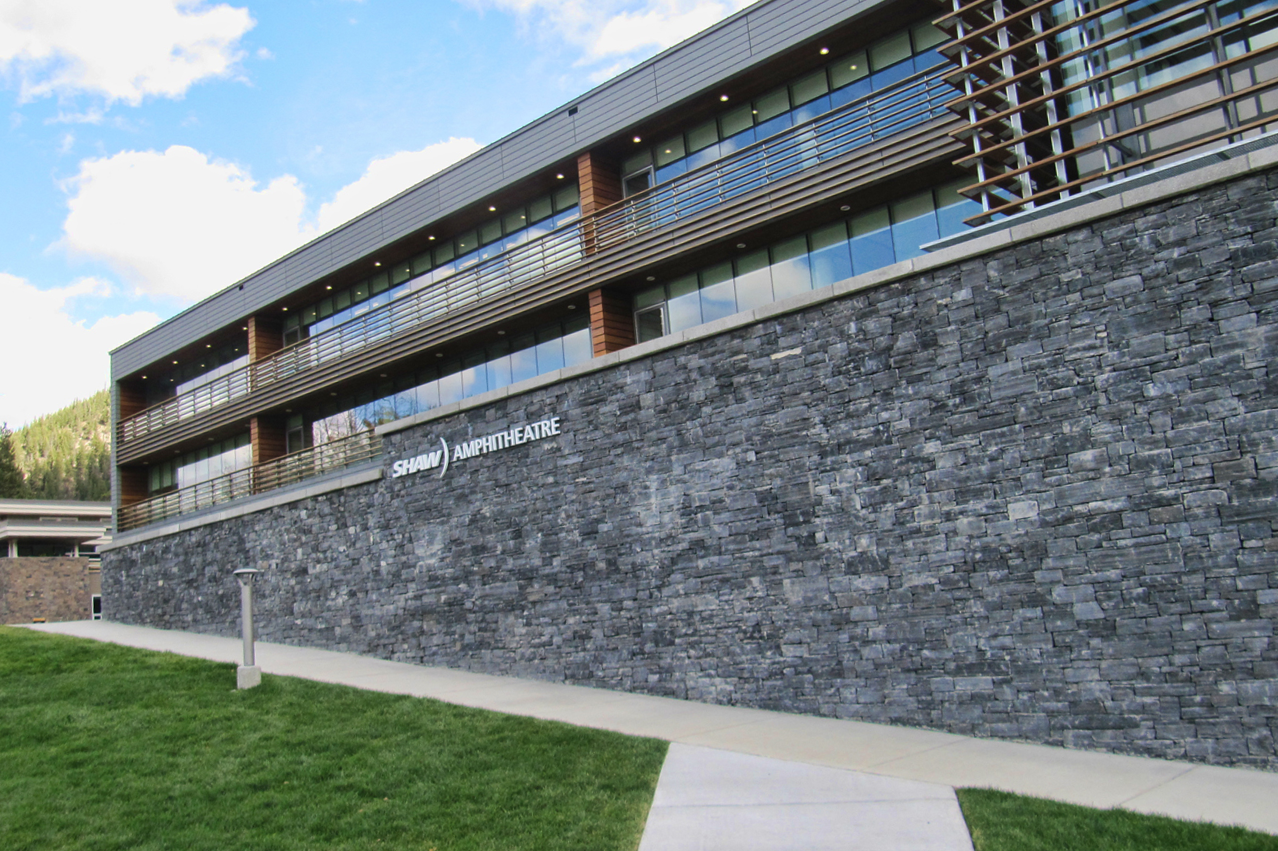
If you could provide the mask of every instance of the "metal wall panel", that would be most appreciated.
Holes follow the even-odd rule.
[[[763,0],[759,3],[570,102],[579,108],[573,119],[566,116],[568,105],[504,138],[479,153],[418,185],[408,193],[414,201],[399,197],[303,249],[328,250],[330,270],[365,257],[392,241],[453,213],[518,180],[609,139],[675,103],[857,15],[890,0]],[[309,282],[297,270],[315,268],[289,255],[243,280],[243,291],[235,285],[180,314],[113,352],[112,375],[124,377],[207,333],[260,310]],[[416,213],[408,213],[419,196],[428,200]]]
[[[578,140],[600,140],[608,138],[636,121],[638,117],[651,114],[657,106],[657,98],[651,69],[643,68],[642,73],[622,75],[604,88],[597,90],[578,102],[578,113],[574,117]],[[588,147],[592,142],[585,142],[581,147]]]

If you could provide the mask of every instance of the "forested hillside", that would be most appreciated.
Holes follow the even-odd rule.
[[[15,463],[23,478],[20,492],[0,493],[1,496],[37,499],[104,500],[110,499],[109,393],[104,390],[87,399],[78,401],[61,410],[38,419],[12,433],[7,442],[0,432],[0,440],[8,443]],[[12,490],[0,482],[0,490]],[[0,447],[0,456],[7,454],[4,447]],[[0,467],[4,466],[4,458],[0,457]]]

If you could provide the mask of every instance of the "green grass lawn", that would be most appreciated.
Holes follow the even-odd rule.
[[[23,849],[403,849],[454,851],[461,849],[636,849],[666,750],[666,743],[416,699],[267,675],[258,689],[235,691],[235,667],[228,665],[0,626],[0,849]]]
[[[1278,851],[1278,837],[1234,827],[1224,827],[1120,810],[1101,810],[986,789],[959,789],[958,796],[976,851]]]

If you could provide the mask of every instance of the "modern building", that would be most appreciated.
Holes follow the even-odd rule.
[[[898,0],[761,0],[190,308],[112,353],[116,537],[104,560],[105,611],[111,619],[228,633],[235,629],[235,567],[262,567],[261,635],[411,660],[709,700],[1226,763],[1278,766],[1277,536],[1278,406],[1270,373],[1278,345],[1271,291],[1277,289],[1278,4],[1271,2],[956,2],[952,7]]]
[[[112,507],[110,503],[55,500],[20,500],[0,499],[0,623],[28,623],[34,620],[48,621],[99,618],[101,613],[100,566],[99,547],[109,544],[112,524]]]

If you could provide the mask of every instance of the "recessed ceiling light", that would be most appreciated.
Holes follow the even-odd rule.
[[[852,64],[849,66],[850,70],[856,71],[858,66],[856,64]]]
[[[288,307],[284,307],[282,308],[283,312],[287,312],[289,309]]]
[[[639,136],[637,135],[633,137],[633,142],[636,143],[640,143],[643,139]]]
[[[489,212],[494,212],[496,211],[496,207],[492,205],[491,204],[488,208]]]
[[[819,51],[820,55],[828,55],[830,51],[828,47],[822,47]]]
[[[439,352],[435,353],[435,355],[436,358],[442,358],[443,356],[443,354]]]
[[[332,290],[332,286],[327,284],[326,289],[327,290],[331,291]]]
[[[655,281],[655,276],[646,276],[646,280],[650,282]]]
[[[850,205],[842,205],[839,209],[844,212],[850,211]]]
[[[285,409],[285,412],[288,413],[292,413],[292,409]]]
[[[147,379],[147,377],[146,375],[142,375],[141,378],[143,379]]]
[[[332,391],[330,391],[330,396],[334,397],[338,395],[336,392]]]
[[[380,261],[376,261],[372,264],[376,267],[380,267],[382,264],[381,265]]]
[[[747,247],[745,243],[739,243],[735,246],[739,249],[744,249]]]
[[[565,175],[561,173],[556,173],[556,178],[561,180],[564,179]]]
[[[178,365],[178,361],[177,360],[173,360],[172,363],[174,365]]]
[[[387,374],[383,373],[378,375],[381,378],[386,378],[387,376]]]
[[[576,309],[576,305],[574,304],[570,304],[566,306],[568,310],[572,310]]]
[[[507,333],[503,330],[498,330],[497,333],[499,336],[503,336]]]
[[[429,241],[433,241],[437,238],[435,236],[431,235],[427,237]]]
[[[212,345],[210,344],[206,344],[206,348],[212,348]]]

